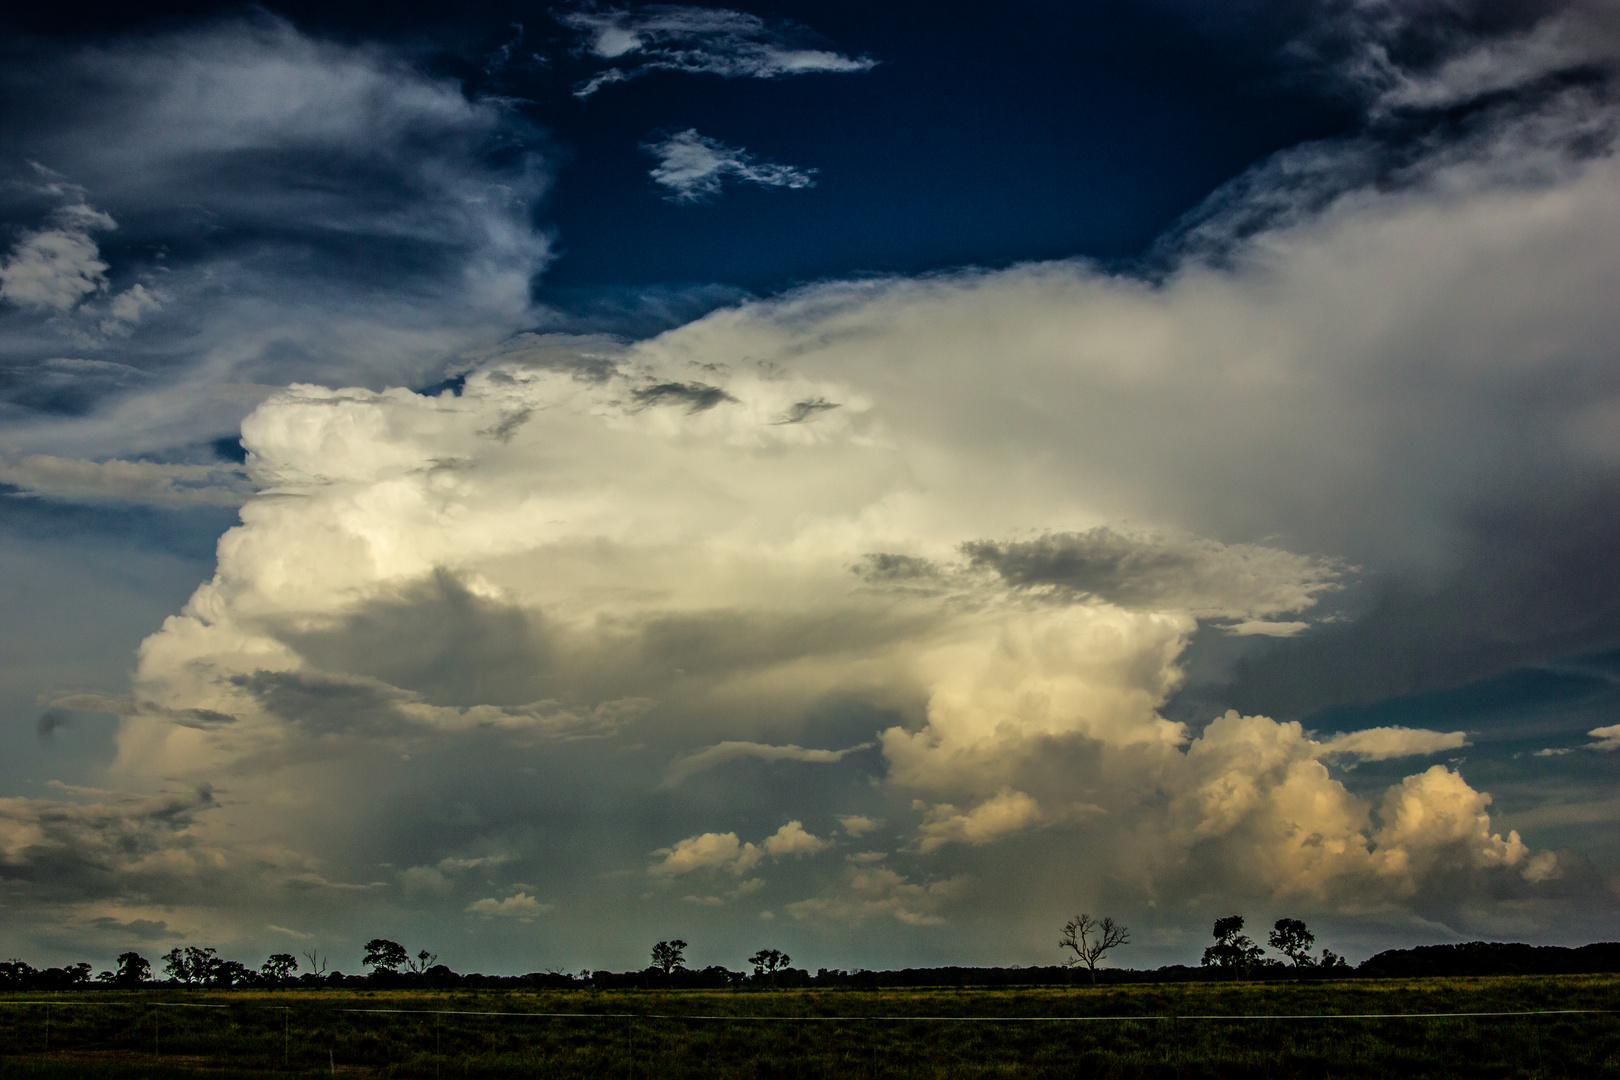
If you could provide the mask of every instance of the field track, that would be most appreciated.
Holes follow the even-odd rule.
[[[1013,990],[934,990],[727,992],[661,991],[317,991],[245,992],[168,991],[19,994],[0,997],[0,1080],[69,1077],[267,1077],[271,1076],[608,1078],[682,1080],[688,1077],[925,1080],[1031,1077],[1183,1078],[1220,1077],[1602,1077],[1620,1080],[1620,975],[1294,982],[1147,984]]]

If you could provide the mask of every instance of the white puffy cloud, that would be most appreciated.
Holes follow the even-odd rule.
[[[882,822],[864,815],[852,814],[838,817],[840,824],[846,834],[853,838],[862,836],[881,826]]]
[[[652,5],[611,10],[578,9],[553,13],[560,23],[580,33],[585,51],[598,58],[621,61],[623,65],[608,68],[580,84],[573,93],[584,100],[606,85],[627,81],[655,71],[713,74],[724,78],[772,78],[817,73],[855,73],[870,70],[878,61],[807,46],[808,31],[792,24],[770,24],[757,16],[735,10],[677,5]]]
[[[798,189],[815,186],[814,170],[758,161],[754,155],[739,147],[730,147],[691,128],[642,147],[660,160],[649,174],[656,183],[667,189],[666,200],[679,203],[695,203],[718,197],[724,178],[765,186]]]
[[[75,201],[52,212],[50,227],[24,233],[0,263],[0,298],[18,305],[58,312],[69,311],[90,295],[105,289],[108,264],[103,260],[92,232],[117,228],[111,216],[84,203]]]
[[[662,861],[654,865],[649,872],[659,876],[676,876],[703,869],[725,869],[737,875],[745,874],[759,864],[761,853],[753,843],[743,844],[735,832],[721,833],[706,833],[681,840],[673,848],[663,849],[654,853],[663,856]]]
[[[926,853],[952,842],[971,844],[985,844],[1028,828],[1041,820],[1041,811],[1034,799],[1022,792],[1005,789],[963,813],[951,804],[939,804],[930,809],[921,826],[920,850]]]
[[[815,854],[830,846],[829,842],[807,832],[800,821],[789,821],[759,844],[741,842],[736,833],[706,833],[681,840],[672,848],[660,849],[653,854],[662,856],[662,861],[654,864],[648,872],[656,876],[673,877],[699,870],[724,870],[739,877],[751,872],[768,856],[774,858]]]
[[[776,857],[805,855],[818,853],[830,846],[829,842],[807,832],[799,821],[792,821],[779,828],[777,832],[766,838],[762,845],[766,854]]]

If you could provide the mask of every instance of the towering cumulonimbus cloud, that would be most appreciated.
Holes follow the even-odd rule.
[[[1365,686],[1314,692],[1299,709],[1172,709],[1201,642],[1228,661],[1209,696],[1280,696],[1289,664],[1335,663],[1370,647],[1356,628],[1444,624],[1405,663],[1449,672],[1446,641],[1487,634],[1499,664],[1608,641],[1612,577],[1572,575],[1553,553],[1613,550],[1620,492],[1620,380],[1612,299],[1620,285],[1620,168],[1611,152],[1612,106],[1578,81],[1511,110],[1485,104],[1466,138],[1401,147],[1317,146],[1255,170],[1189,222],[1158,275],[1118,273],[1077,261],[819,285],[723,310],[644,342],[529,334],[468,356],[443,392],[295,384],[272,393],[241,425],[250,496],[218,549],[217,572],[145,644],[127,697],[63,696],[59,709],[104,708],[122,716],[112,780],[144,795],[9,801],[0,816],[0,871],[13,883],[57,865],[96,866],[53,893],[51,917],[224,933],[435,914],[469,925],[535,921],[577,942],[667,918],[758,920],[835,943],[980,921],[1047,957],[1053,916],[1106,904],[1182,960],[1185,924],[1244,905],[1365,925],[1529,934],[1612,918],[1613,896],[1583,857],[1504,826],[1469,773],[1470,732],[1397,725],[1318,735],[1293,718],[1337,693],[1389,687],[1389,666]],[[1443,100],[1485,85],[1442,54],[1428,91],[1409,80],[1378,101]],[[1545,573],[1474,575],[1495,558],[1543,566]],[[1471,588],[1489,593],[1491,621],[1464,619]],[[1434,599],[1416,615],[1386,599],[1402,588]],[[122,830],[140,858],[98,856]],[[1395,26],[1350,20],[1364,44]],[[1546,619],[1563,602],[1589,618]],[[1542,56],[1529,33],[1514,57]]]

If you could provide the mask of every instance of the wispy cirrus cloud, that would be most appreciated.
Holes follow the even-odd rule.
[[[603,10],[577,9],[552,13],[559,22],[580,34],[580,50],[600,59],[622,61],[582,82],[573,93],[583,100],[607,85],[631,80],[658,70],[712,75],[728,78],[774,78],[815,73],[855,73],[871,70],[879,62],[869,56],[853,57],[831,50],[813,47],[813,36],[807,28],[788,22],[770,23],[756,15],[732,10],[679,5],[652,5]]]
[[[300,378],[386,383],[413,383],[457,349],[500,339],[533,315],[528,283],[549,259],[549,240],[531,214],[549,179],[544,138],[504,100],[474,96],[383,44],[341,44],[301,32],[282,19],[262,15],[73,48],[37,41],[18,46],[0,74],[0,96],[45,103],[16,116],[6,132],[13,156],[0,172],[0,217],[16,230],[0,262],[0,408],[56,422],[16,436],[26,449],[66,457],[162,456],[230,432],[270,387]]]
[[[643,145],[643,149],[657,157],[660,162],[649,172],[652,179],[666,190],[665,199],[677,203],[698,203],[717,197],[726,178],[761,186],[800,189],[814,186],[816,169],[804,169],[760,160],[743,148],[728,146],[718,140],[688,129],[656,142]]]
[[[696,774],[735,760],[752,759],[764,761],[789,761],[826,764],[839,762],[848,755],[872,747],[870,742],[839,750],[808,749],[795,745],[773,745],[754,742],[733,740],[719,743],[679,757],[670,764],[666,771],[666,784],[674,786]]]

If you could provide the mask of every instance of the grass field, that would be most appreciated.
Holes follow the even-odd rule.
[[[1620,975],[1279,983],[1127,985],[1090,989],[719,992],[365,992],[93,992],[0,996],[0,1078],[265,1076],[289,1073],[390,1077],[622,1078],[640,1080],[696,1078],[876,1078],[1196,1077],[1612,1077],[1620,1080],[1620,1015],[1591,1010],[1620,1009]]]

